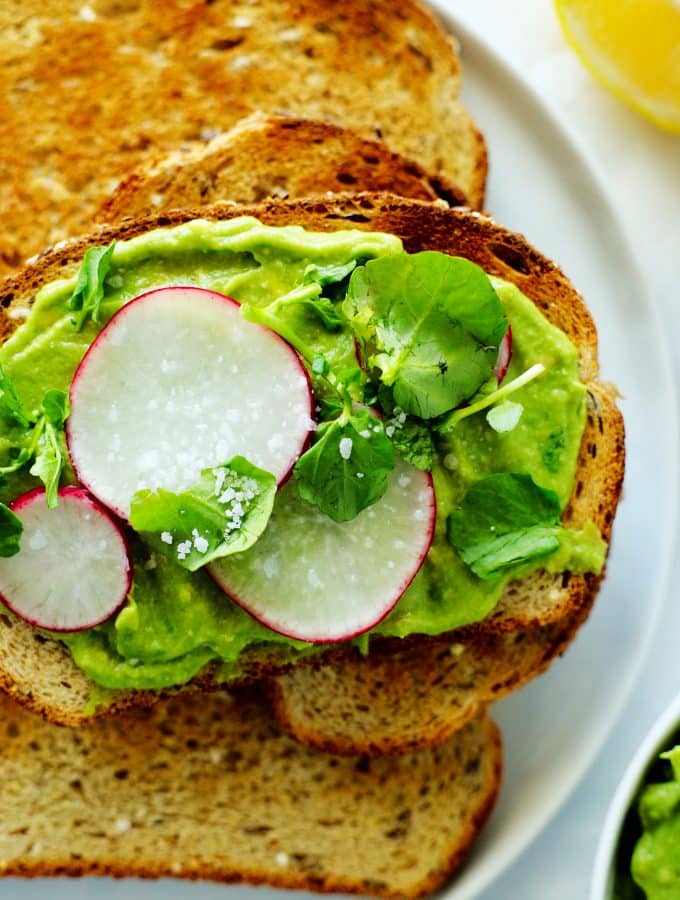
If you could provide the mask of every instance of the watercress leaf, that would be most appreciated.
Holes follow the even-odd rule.
[[[434,449],[431,431],[424,422],[408,417],[402,424],[397,419],[392,425],[391,420],[386,423],[386,432],[400,456],[408,463],[423,471],[432,471]]]
[[[242,456],[236,456],[227,463],[203,470],[198,481],[186,491],[175,493],[162,489],[138,491],[132,499],[130,521],[133,528],[142,534],[153,547],[171,557],[182,567],[194,571],[216,559],[247,550],[260,537],[270,518],[277,487],[274,475],[255,466]]]
[[[337,283],[343,281],[355,268],[357,264],[357,260],[352,260],[345,264],[334,264],[324,265],[309,264],[305,270],[303,277],[303,285],[314,282],[324,286]]]
[[[392,387],[395,402],[407,412],[428,419],[443,414],[474,394],[493,372],[499,344],[508,328],[502,305],[488,277],[481,268],[467,260],[432,251],[416,254],[401,254],[372,260],[353,272],[343,310],[368,356],[369,364],[381,370],[381,380]]]
[[[479,578],[486,580],[496,578],[506,569],[524,562],[552,554],[560,548],[559,534],[561,529],[557,526],[549,527],[534,526],[520,531],[512,532],[467,548],[460,553],[463,560]]]
[[[81,267],[78,273],[76,286],[69,302],[69,308],[78,313],[72,320],[74,325],[78,331],[82,330],[89,316],[96,324],[100,322],[101,303],[104,297],[104,283],[110,268],[116,241],[112,241],[108,246],[95,246],[86,251]]]
[[[30,419],[19,398],[13,383],[0,364],[0,410],[24,428],[30,427]]]
[[[294,475],[300,496],[306,501],[316,506],[333,520],[340,522],[352,519],[383,496],[387,487],[389,473],[395,466],[394,448],[385,434],[383,424],[366,410],[356,410],[346,419],[342,418],[320,424],[314,445],[300,457],[294,469]]]
[[[20,538],[23,531],[23,525],[20,519],[4,504],[0,502],[0,557],[6,558],[18,554],[20,547]]]
[[[40,434],[35,451],[35,459],[29,473],[39,478],[45,486],[46,492],[46,500],[48,508],[55,508],[58,504],[58,488],[65,460],[65,455],[60,443],[59,433],[52,423],[46,420]]]
[[[497,577],[512,566],[551,554],[559,548],[560,520],[561,509],[558,497],[554,492],[537,485],[529,475],[514,473],[502,473],[488,476],[473,484],[464,497],[459,507],[449,515],[447,526],[448,540],[475,574],[484,579]]]
[[[47,392],[44,397],[42,403],[42,409],[48,422],[56,429],[62,429],[67,418],[70,413],[70,406],[68,396],[65,392],[54,389]]]

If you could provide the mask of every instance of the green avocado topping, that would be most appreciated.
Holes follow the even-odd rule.
[[[218,663],[225,681],[239,673],[244,652],[288,659],[322,649],[275,634],[236,606],[199,567],[208,560],[249,548],[265,530],[274,503],[282,518],[299,503],[311,503],[337,521],[348,521],[381,497],[397,455],[433,475],[437,505],[436,531],[428,558],[391,614],[369,633],[385,635],[438,634],[481,619],[493,609],[508,581],[542,567],[554,572],[600,572],[607,547],[592,522],[578,533],[560,526],[560,517],[571,493],[586,416],[586,390],[579,378],[577,350],[515,286],[491,277],[466,260],[435,253],[406,254],[395,236],[355,231],[316,234],[294,226],[275,229],[249,217],[221,222],[197,220],[89,251],[79,277],[46,285],[20,327],[0,350],[0,465],[5,465],[0,500],[10,502],[41,479],[55,498],[57,484],[75,481],[62,441],[66,396],[76,368],[99,331],[124,304],[146,290],[173,284],[198,285],[238,299],[245,317],[276,330],[300,352],[311,378],[320,421],[314,440],[296,464],[293,478],[274,496],[273,478],[239,457],[204,471],[199,482],[181,494],[148,490],[137,495],[132,506],[134,581],[126,604],[113,620],[89,631],[58,636],[69,646],[78,665],[102,688],[160,688],[185,683],[210,662]],[[223,528],[228,502],[215,487],[221,477],[247,482],[247,503],[240,509],[238,539]],[[513,333],[512,362],[500,389],[493,374],[499,345],[510,324]],[[0,547],[10,552],[21,536],[5,506],[0,509]],[[380,417],[367,412],[365,404],[380,406]],[[364,635],[357,642],[365,652],[370,637]]]
[[[643,832],[634,848],[631,866],[633,879],[648,900],[675,900],[680,894],[680,744],[659,757],[667,762],[669,779],[660,783],[649,783],[641,793],[638,805],[638,810]]]

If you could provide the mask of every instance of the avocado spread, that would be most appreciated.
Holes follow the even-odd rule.
[[[513,394],[512,427],[496,430],[484,414],[470,415],[435,440],[433,468],[438,520],[432,548],[419,572],[392,612],[369,633],[401,637],[414,633],[434,635],[483,619],[494,607],[508,581],[542,567],[551,572],[600,572],[606,546],[592,523],[579,532],[563,529],[556,552],[520,563],[491,578],[478,578],[448,541],[446,520],[473,484],[494,473],[522,473],[556,495],[563,510],[571,493],[586,416],[586,390],[579,377],[577,350],[562,332],[550,325],[529,299],[510,283],[490,279],[513,331],[512,356],[507,382],[540,362],[545,371]],[[217,222],[196,220],[176,227],[156,230],[115,245],[97,324],[90,318],[80,330],[75,329],[68,304],[77,280],[56,281],[42,289],[22,324],[0,350],[0,361],[26,408],[37,407],[48,389],[68,390],[77,366],[101,328],[121,306],[149,289],[175,284],[194,285],[220,292],[254,308],[264,307],[304,283],[311,267],[349,271],[358,263],[403,253],[400,240],[392,235],[354,231],[311,233],[297,227],[273,228],[248,218]],[[158,688],[186,683],[210,662],[219,663],[225,681],[237,675],[243,651],[293,655],[320,652],[320,648],[281,636],[257,622],[226,596],[203,571],[190,572],[151,548],[136,534],[130,535],[135,577],[126,605],[111,621],[88,631],[57,636],[68,645],[78,665],[102,688]],[[333,372],[357,366],[354,336],[346,325],[330,330],[303,306],[294,304],[283,312],[287,331],[322,355]],[[0,500],[7,503],[38,483],[25,468],[7,476],[0,488]],[[2,434],[0,456],[9,459],[13,441],[11,422]],[[312,377],[317,401],[323,398],[323,385]],[[75,482],[74,472],[67,466],[61,482]],[[278,493],[296,490],[293,478]],[[365,650],[369,641],[365,634],[358,641]]]
[[[661,756],[670,762],[671,776],[667,781],[649,784],[643,789],[638,806],[643,832],[634,849],[631,868],[634,881],[642,889],[647,900],[676,900],[680,895],[680,744]]]

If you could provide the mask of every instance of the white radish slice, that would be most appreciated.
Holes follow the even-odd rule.
[[[501,384],[508,370],[512,356],[512,330],[510,325],[508,328],[499,346],[497,360],[494,369],[494,374],[497,380],[497,384]]]
[[[311,390],[306,372],[295,351],[273,331],[243,319],[238,303],[220,294],[195,287],[169,287],[148,292],[127,303],[106,326],[89,349],[74,377],[70,390],[71,414],[66,426],[70,454],[80,481],[97,497],[119,515],[127,518],[133,494],[144,488],[181,492],[197,481],[203,468],[222,464],[239,454],[283,482],[300,454],[313,427]]]
[[[431,476],[399,460],[390,477],[388,489],[381,499],[349,522],[337,523],[299,498],[293,482],[280,491],[272,517],[263,535],[249,551],[219,561],[208,568],[213,579],[232,599],[269,628],[286,636],[316,643],[325,643],[350,639],[378,624],[394,607],[420,568],[431,544],[435,522],[435,499]]]
[[[120,529],[106,509],[81,488],[67,487],[59,490],[59,505],[52,510],[47,507],[44,488],[32,490],[11,504],[11,509],[24,525],[19,553],[12,557],[0,559],[0,596],[7,607],[32,625],[53,631],[70,632],[88,629],[105,621],[118,611],[125,602],[131,583],[131,568],[127,545]]]

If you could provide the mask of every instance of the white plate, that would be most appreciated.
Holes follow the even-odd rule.
[[[667,351],[655,310],[647,298],[631,255],[603,192],[571,140],[520,78],[478,41],[452,22],[451,28],[461,39],[465,69],[465,100],[488,139],[491,167],[487,205],[501,223],[521,231],[547,255],[559,262],[584,295],[599,327],[603,377],[616,383],[625,397],[622,406],[626,420],[628,457],[625,496],[618,515],[607,580],[590,620],[564,659],[556,663],[548,674],[497,707],[496,715],[505,736],[506,774],[500,802],[467,867],[444,893],[448,900],[469,900],[491,883],[538,834],[582,778],[615,722],[641,668],[664,593],[675,531],[677,434],[674,396]],[[86,879],[80,882],[8,881],[0,884],[1,900],[78,900],[95,896],[100,900],[208,900],[219,897],[240,900],[251,896],[254,889],[178,882],[144,883]],[[281,893],[258,888],[258,900],[279,900]],[[286,893],[292,899],[309,895]]]

